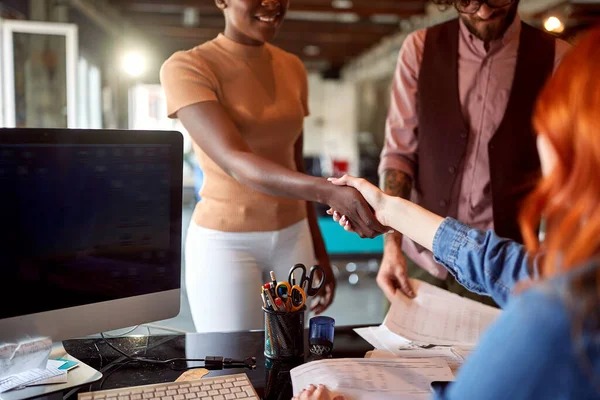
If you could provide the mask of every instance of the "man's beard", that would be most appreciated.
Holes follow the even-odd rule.
[[[504,14],[498,22],[493,24],[487,24],[482,31],[477,29],[473,22],[482,21],[474,15],[467,15],[461,14],[461,18],[470,32],[473,35],[486,43],[496,40],[502,37],[508,28],[513,22],[515,18],[519,1],[515,1],[508,9],[495,10],[490,18],[496,17],[500,14]]]

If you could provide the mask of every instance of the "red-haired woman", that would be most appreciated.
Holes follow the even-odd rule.
[[[356,187],[373,207],[380,222],[397,230],[433,252],[436,260],[445,266],[462,285],[475,292],[490,295],[505,311],[483,337],[478,347],[461,369],[455,381],[433,396],[437,399],[511,399],[600,399],[600,70],[600,27],[584,36],[565,58],[538,98],[534,116],[534,125],[538,134],[538,147],[544,176],[522,209],[521,224],[526,246],[498,237],[492,231],[482,232],[448,218],[444,219],[398,197],[389,197],[363,179],[344,177],[333,182]],[[311,387],[299,394],[299,399],[337,397],[325,388]],[[536,232],[542,217],[546,223],[545,240],[540,244]],[[350,226],[343,217],[339,222],[349,230]]]

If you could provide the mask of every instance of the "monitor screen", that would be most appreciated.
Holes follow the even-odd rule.
[[[179,289],[181,261],[181,200],[182,148],[175,132],[125,132],[46,130],[24,130],[21,138],[13,131],[0,134],[0,217],[1,225],[0,258],[3,280],[8,285],[0,291],[0,303],[10,307],[0,307],[0,320],[38,313],[113,301]],[[35,301],[14,301],[26,297]]]

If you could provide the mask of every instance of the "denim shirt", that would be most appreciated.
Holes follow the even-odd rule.
[[[527,263],[527,254],[525,248],[516,242],[498,237],[493,231],[485,232],[471,228],[451,218],[446,218],[434,236],[433,249],[435,260],[444,265],[459,283],[474,292],[491,296],[505,310],[483,335],[477,348],[462,367],[455,380],[441,393],[434,394],[434,400],[491,400],[600,399],[600,336],[598,332],[587,332],[576,336],[571,332],[575,322],[566,301],[576,295],[569,292],[569,283],[573,276],[565,274],[538,284],[518,294],[512,292],[519,281],[531,279]],[[598,272],[598,263],[594,263],[584,268],[593,268]]]

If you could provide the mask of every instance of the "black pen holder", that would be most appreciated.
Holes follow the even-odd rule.
[[[265,325],[264,353],[266,357],[277,360],[296,358],[304,356],[304,315],[306,308],[304,305],[301,309],[295,312],[277,312],[263,308]]]

